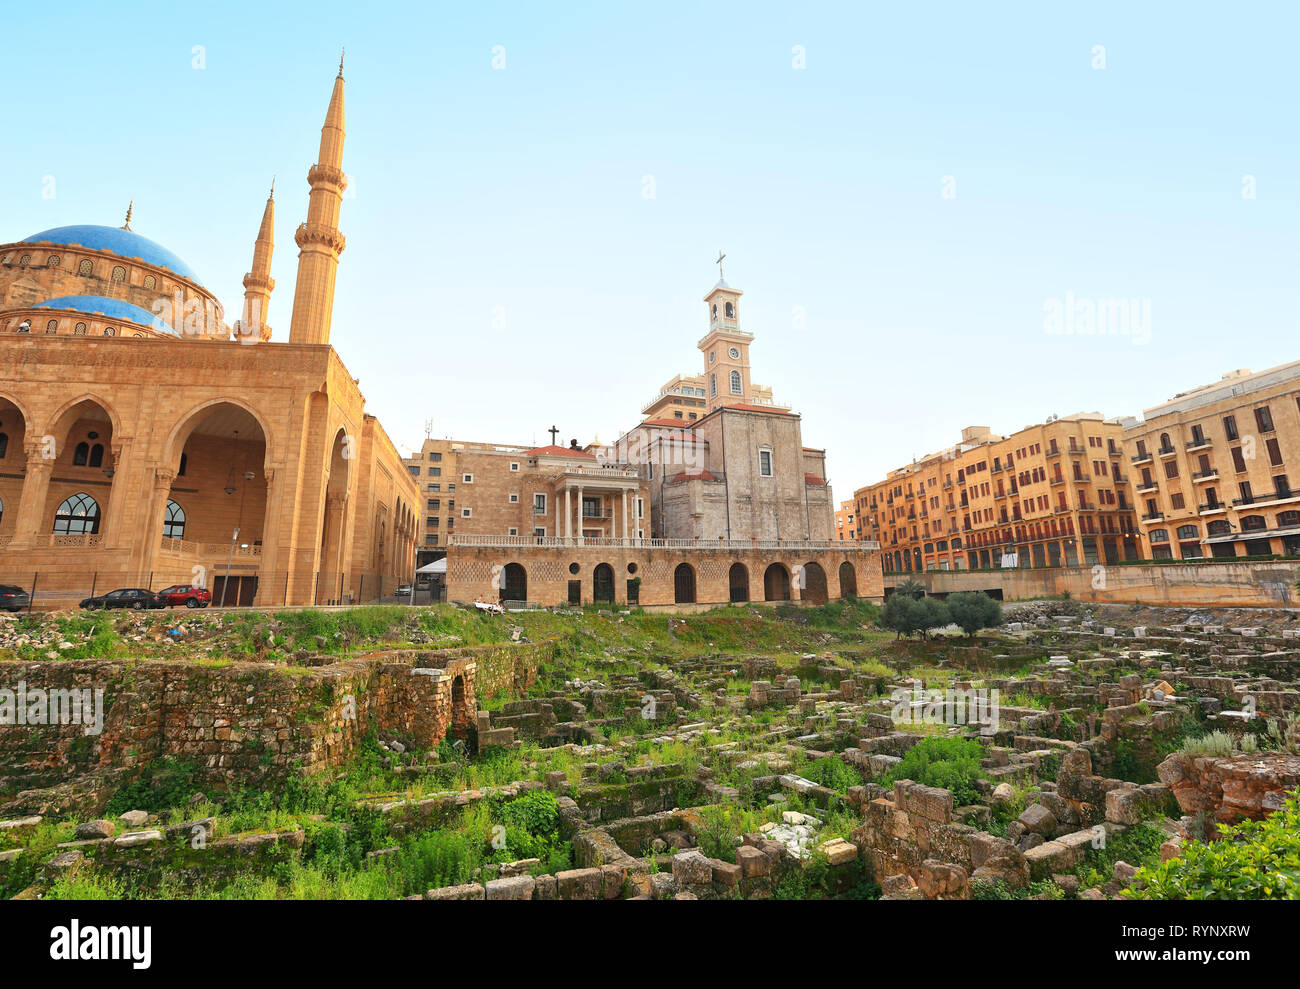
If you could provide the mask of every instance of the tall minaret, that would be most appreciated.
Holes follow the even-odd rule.
[[[342,57],[322,132],[318,161],[309,171],[308,178],[311,189],[307,221],[297,228],[295,240],[300,248],[299,262],[290,331],[290,343],[325,344],[329,342],[335,282],[339,255],[345,246],[345,239],[337,228],[342,198],[347,181],[342,169],[342,156],[344,140],[344,92]]]
[[[241,324],[241,337],[266,341],[271,338],[271,329],[267,321],[271,294],[276,284],[270,273],[274,244],[274,184],[273,180],[256,241],[251,271],[244,276],[245,300]]]

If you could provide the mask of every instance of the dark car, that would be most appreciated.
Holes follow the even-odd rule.
[[[191,609],[208,607],[211,602],[212,596],[210,590],[199,586],[186,584],[187,585],[173,585],[157,592],[157,596],[168,606],[182,605]]]
[[[155,593],[146,589],[136,588],[115,589],[105,594],[85,599],[80,602],[80,608],[85,609],[130,608],[138,610],[147,609],[155,609],[165,607],[165,602]]]
[[[6,610],[12,612],[17,612],[30,605],[30,597],[28,593],[17,586],[0,584],[0,610]]]

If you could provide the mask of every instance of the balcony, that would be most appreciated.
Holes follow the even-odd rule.
[[[1118,473],[1113,473],[1113,480],[1115,484],[1126,484],[1130,482],[1130,477],[1127,475],[1121,475]]]
[[[1049,479],[1049,484],[1053,486],[1066,483],[1067,479],[1063,476],[1056,476]]]
[[[954,484],[951,480],[944,481],[942,486],[944,490],[953,488]]]
[[[1160,487],[1157,482],[1152,481],[1150,482],[1139,482],[1135,488],[1135,492],[1140,494],[1156,492]]]
[[[1240,499],[1236,499],[1232,501],[1232,506],[1235,507],[1252,505],[1262,500],[1260,496],[1255,496],[1251,495]]]
[[[1156,512],[1148,513],[1142,515],[1141,520],[1145,523],[1159,521],[1163,520],[1165,516],[1163,512],[1157,511]]]
[[[1218,479],[1219,475],[1217,468],[1211,468],[1204,471],[1193,472],[1191,476],[1195,484]]]
[[[1208,437],[1202,437],[1199,439],[1194,438],[1186,444],[1185,448],[1188,452],[1210,448],[1212,445],[1212,440]]]
[[[1052,444],[1045,453],[1046,458],[1061,456],[1064,451]]]
[[[1156,452],[1162,458],[1166,458],[1175,456],[1177,452],[1176,448],[1172,446],[1158,448]]]
[[[1152,462],[1153,458],[1150,453],[1140,453],[1130,458],[1132,465],[1140,465]]]
[[[1198,511],[1200,515],[1204,515],[1225,512],[1227,507],[1225,503],[1221,502],[1216,502],[1209,504],[1199,504]]]

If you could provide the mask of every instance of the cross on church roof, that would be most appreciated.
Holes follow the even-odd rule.
[[[719,282],[723,283],[723,270],[722,263],[726,256],[720,248],[718,257],[715,261],[719,268]]]
[[[558,432],[558,427],[553,426],[548,430],[552,437],[552,445],[556,445],[556,439]]]

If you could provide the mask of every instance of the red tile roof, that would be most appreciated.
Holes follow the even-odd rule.
[[[529,457],[548,456],[564,456],[588,459],[596,459],[595,455],[584,451],[555,445],[548,445],[525,451],[524,455]]]
[[[669,483],[676,483],[682,481],[697,479],[712,481],[717,481],[718,479],[715,475],[708,471],[703,469],[691,469],[680,473],[671,478]]]
[[[826,481],[821,476],[811,473],[805,473],[805,481],[806,485],[821,486],[826,486]]]

